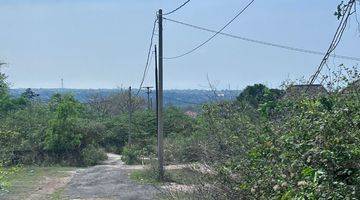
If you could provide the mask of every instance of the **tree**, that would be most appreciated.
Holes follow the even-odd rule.
[[[35,93],[31,88],[27,88],[24,93],[21,94],[21,98],[22,97],[26,99],[31,100],[39,96],[39,94]]]
[[[0,117],[4,115],[9,111],[24,107],[24,106],[27,103],[25,99],[21,97],[19,98],[12,98],[9,93],[9,86],[6,80],[7,78],[6,74],[0,71]],[[0,69],[1,71],[1,67]]]
[[[8,83],[6,82],[7,76],[5,74],[0,71],[0,98],[4,96],[7,96],[8,94],[8,88],[9,90]],[[1,67],[0,69],[1,71]]]
[[[265,86],[266,85],[260,84],[256,84],[252,86],[247,86],[243,92],[237,97],[237,100],[240,101],[246,102],[248,103],[255,108],[258,108],[260,104],[263,104],[267,102],[274,101],[282,96],[283,92],[282,90],[274,89],[270,89]]]
[[[52,108],[55,112],[55,116],[49,123],[49,128],[47,131],[45,141],[45,148],[48,150],[53,151],[57,153],[68,153],[76,150],[80,147],[81,143],[82,136],[81,132],[76,131],[76,126],[82,107],[80,103],[74,99],[74,97],[70,95],[61,96],[57,95],[54,95],[51,101]]]
[[[129,96],[128,92],[118,92],[120,93],[113,94],[107,97],[106,97],[99,95],[95,95],[91,98],[89,103],[90,105],[99,115],[104,116],[116,116],[121,114],[128,113],[129,109]],[[132,98],[132,109],[134,112],[142,108],[146,107],[145,101],[143,98],[134,96]]]

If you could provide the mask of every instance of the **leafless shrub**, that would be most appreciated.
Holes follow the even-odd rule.
[[[89,101],[89,105],[96,111],[102,115],[107,116],[114,116],[125,113],[128,113],[129,109],[130,101],[128,92],[124,91],[120,91],[122,92],[115,93],[109,96],[105,96],[98,94],[93,95],[90,99]],[[132,111],[140,110],[141,109],[145,108],[146,104],[146,103],[144,99],[140,97],[133,96],[132,99]]]

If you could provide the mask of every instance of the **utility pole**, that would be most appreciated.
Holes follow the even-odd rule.
[[[152,111],[153,109],[153,98],[151,96],[150,101],[150,105]]]
[[[155,60],[155,93],[156,91],[155,98],[155,102],[156,106],[155,104],[156,114],[156,125],[157,129],[155,130],[158,130],[158,104],[159,106],[158,101],[158,89],[159,91],[158,84],[158,62],[157,47],[155,44],[154,48]]]
[[[61,88],[63,91],[64,87],[64,81],[62,77],[61,79]]]
[[[164,161],[163,156],[164,158],[163,139],[163,13],[161,8],[158,13],[158,18],[159,42],[158,40],[159,48],[159,58],[158,81],[158,134],[158,152],[159,172],[159,179],[162,180],[164,179]]]
[[[150,100],[151,89],[154,87],[148,86],[146,87],[142,87],[147,89],[146,94],[147,92],[147,100],[148,106],[148,110],[151,110],[152,108]]]
[[[132,124],[132,89],[130,85],[129,90],[129,100],[128,104],[129,118],[129,128],[128,132],[129,130],[128,137],[128,145],[131,145],[132,141],[131,140]]]

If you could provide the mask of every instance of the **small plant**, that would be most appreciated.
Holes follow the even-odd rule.
[[[18,170],[18,168],[17,167],[13,167],[8,169],[3,168],[3,166],[0,162],[0,194],[5,191],[11,186],[9,180],[9,176],[12,174],[16,173]]]
[[[102,161],[107,159],[106,153],[101,149],[97,147],[94,145],[89,145],[89,146],[83,149],[81,153],[82,159],[85,166],[92,166],[98,164]]]
[[[141,163],[141,159],[142,151],[138,148],[135,146],[125,146],[122,153],[122,161],[126,163],[124,164],[131,165],[139,164]]]

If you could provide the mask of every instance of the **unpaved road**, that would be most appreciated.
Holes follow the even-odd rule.
[[[156,199],[157,189],[150,185],[142,185],[131,180],[130,179],[130,173],[135,169],[141,169],[141,166],[126,166],[121,160],[121,156],[113,154],[108,154],[108,160],[104,164],[84,169],[78,169],[70,181],[65,187],[63,195],[64,199],[77,200],[147,200]]]

